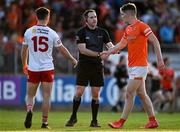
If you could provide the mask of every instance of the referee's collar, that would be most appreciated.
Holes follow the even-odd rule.
[[[98,26],[97,25],[95,29],[90,29],[87,25],[85,26],[88,30],[93,31],[97,30]]]

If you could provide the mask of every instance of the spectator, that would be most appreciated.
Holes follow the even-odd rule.
[[[104,67],[103,65],[104,69],[104,75],[107,76],[111,75],[111,70],[110,69],[112,64],[111,61],[107,60],[104,60]]]
[[[180,98],[180,77],[179,75],[176,79],[175,84],[174,97],[174,111],[176,111],[180,110],[178,107],[178,103],[177,105],[178,101],[178,98]]]
[[[161,86],[161,77],[157,68],[157,65],[155,61],[152,65],[149,65],[150,72],[152,77],[151,82],[151,87],[150,92],[152,101],[155,111],[156,114],[160,109],[160,106],[164,100],[165,99],[162,93]]]
[[[167,22],[166,21],[162,27],[160,27],[160,32],[159,30],[161,41],[166,44],[172,44],[174,41],[174,32],[173,21],[170,19],[168,19]]]
[[[1,30],[5,36],[9,36],[6,38],[9,40],[14,32],[19,32],[23,33],[27,28],[35,23],[34,15],[32,12],[36,7],[43,6],[47,6],[53,11],[50,25],[52,28],[56,30],[60,21],[62,24],[63,38],[65,41],[70,38],[69,34],[73,33],[74,34],[77,29],[82,25],[82,21],[78,21],[83,11],[88,8],[92,8],[96,10],[98,9],[100,10],[99,15],[100,13],[102,19],[101,24],[102,27],[106,28],[109,32],[113,42],[118,42],[122,35],[123,30],[124,29],[120,27],[125,24],[117,22],[119,11],[119,7],[124,4],[128,2],[127,0],[106,0],[102,2],[100,1],[88,0],[84,1],[76,0],[2,0],[0,6],[0,26]],[[159,39],[160,34],[159,29],[163,29],[162,24],[168,20],[172,20],[174,24],[172,33],[174,34],[166,35],[165,39],[172,40],[166,43],[180,43],[180,38],[179,23],[178,25],[180,11],[178,6],[180,2],[176,0],[170,0],[166,1],[160,0],[154,0],[150,1],[146,0],[139,0],[135,3],[139,8],[139,14],[140,18],[149,24],[152,28],[152,30]],[[77,50],[73,50],[73,54],[75,54]],[[169,28],[166,27],[165,29],[169,31]],[[10,72],[12,69],[6,69]],[[66,61],[63,57],[61,60]],[[14,65],[20,65],[20,63]],[[67,71],[73,71],[71,69]],[[12,63],[8,61],[7,63]],[[164,42],[164,39],[161,40]],[[118,26],[118,28],[114,27]]]
[[[174,72],[173,68],[170,67],[170,61],[168,57],[165,57],[164,60],[165,66],[166,64],[166,70],[165,68],[164,72],[161,73],[162,79],[161,81],[162,87],[163,96],[165,97],[165,101],[163,105],[161,106],[162,110],[164,106],[166,103],[169,103],[169,106],[168,111],[171,112],[172,112],[173,98],[173,92],[174,82],[173,84],[174,78]]]
[[[175,42],[178,44],[180,44],[180,16],[177,20],[177,23],[175,29]]]
[[[119,96],[118,100],[115,105],[115,106],[112,107],[112,111],[117,112],[118,110],[118,106],[122,109],[124,104],[125,98],[126,84],[127,86],[128,75],[127,71],[126,58],[123,54],[119,59],[119,62],[117,66],[115,71],[114,76],[116,79],[116,84],[118,85],[119,91]]]

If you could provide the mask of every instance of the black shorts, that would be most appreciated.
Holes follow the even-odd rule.
[[[93,87],[93,86],[96,87],[100,87],[104,85],[103,70],[103,65],[100,63],[96,63],[98,64],[91,63],[79,62],[77,68],[77,73],[76,84],[82,86],[87,86],[88,84]]]

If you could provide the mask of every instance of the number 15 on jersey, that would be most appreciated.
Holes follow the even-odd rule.
[[[47,51],[49,46],[48,45],[48,37],[42,36],[34,36],[30,39],[33,41],[34,51],[34,52],[38,52],[38,51],[42,52],[46,52]]]

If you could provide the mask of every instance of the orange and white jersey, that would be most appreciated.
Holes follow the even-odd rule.
[[[150,27],[146,24],[141,21],[137,20],[134,24],[129,25],[125,30],[125,32],[123,38],[127,40],[128,46],[128,65],[129,67],[140,66],[146,66],[148,65],[147,56],[147,43],[148,35],[152,33],[152,31]]]
[[[62,43],[57,33],[53,30],[47,26],[37,25],[36,25],[26,30],[26,31],[24,35],[24,40],[23,45],[28,45],[29,49],[29,57],[28,70],[33,71],[44,71],[53,70],[54,68],[53,60],[52,55],[53,47],[58,47],[62,45]]]

